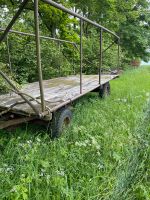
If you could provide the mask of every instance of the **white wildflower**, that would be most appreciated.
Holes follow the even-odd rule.
[[[127,99],[122,99],[122,100],[125,104],[127,101]]]
[[[27,144],[31,144],[32,142],[33,141],[29,140],[28,139]]]
[[[98,165],[98,169],[100,170],[104,168],[104,167],[100,162]]]
[[[85,142],[75,142],[75,145],[80,147],[84,146],[85,148],[87,145],[87,143]]]
[[[93,147],[94,146],[98,151],[100,148],[100,146],[97,141],[94,137],[91,137]]]
[[[24,143],[18,143],[19,148],[20,147],[23,147],[24,149],[25,145]]]
[[[46,175],[46,178],[47,180],[50,179],[51,176],[49,175],[50,174]]]
[[[42,141],[38,138],[36,138],[37,142],[41,143],[40,142]]]
[[[12,192],[17,192],[17,190],[15,186],[9,191]]]
[[[25,178],[25,174],[21,174],[21,177],[24,178]]]
[[[41,167],[41,171],[39,175],[39,176],[43,177],[46,173],[46,170],[42,168]]]
[[[14,170],[14,168],[12,167],[7,167],[6,169],[5,167],[5,171],[8,173],[11,173],[12,174]]]
[[[56,173],[61,176],[64,176],[65,174],[64,170],[57,170]]]

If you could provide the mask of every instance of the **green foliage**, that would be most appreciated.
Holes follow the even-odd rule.
[[[16,79],[19,83],[23,83],[37,81],[38,79],[38,71],[36,63],[36,56],[35,41],[33,41],[33,38],[25,36],[21,37],[16,35],[12,35],[10,36],[9,37],[9,44],[11,60],[12,69]],[[71,61],[69,62],[67,58],[63,54],[63,49],[64,49],[62,45],[60,46],[56,43],[52,42],[48,40],[42,40],[41,45],[41,51],[42,63],[43,73],[44,79],[48,79],[54,77],[62,75],[62,76],[71,74],[72,72],[72,65]],[[1,61],[4,63],[8,63],[8,57],[6,57],[7,53],[7,47],[4,42],[3,45],[0,50],[2,53]],[[72,45],[70,49],[73,49]]]
[[[150,157],[150,126],[150,100],[147,105],[145,107],[145,111],[140,117],[138,123],[138,125],[135,130],[134,134],[135,140],[135,144],[133,145],[131,155],[123,162],[118,171],[117,177],[117,181],[115,190],[113,191],[111,199],[117,200],[122,199],[124,200],[129,199],[137,199],[141,200],[145,199],[148,200],[149,198],[150,191],[149,187],[150,185],[148,180],[149,178],[149,169],[150,161],[149,163]]]
[[[126,57],[129,57],[130,59],[131,60],[138,57],[145,60],[149,60],[150,55],[147,51],[150,45],[149,43],[150,39],[150,33],[149,35],[150,30],[149,25],[150,20],[149,7],[149,1],[147,0],[142,1],[138,0],[134,1],[134,0],[125,1],[109,0],[102,1],[104,0],[89,0],[88,2],[85,0],[80,1],[72,0],[70,1],[75,4],[76,10],[80,9],[81,13],[85,16],[101,24],[111,30],[112,30],[118,34],[121,38],[121,42],[122,50],[126,53]]]
[[[129,19],[131,20],[129,20],[121,25],[120,27],[121,37],[121,41],[123,49],[127,52],[126,57],[133,59],[136,58],[141,58],[146,61],[150,60],[149,59],[150,53],[147,51],[150,44],[150,40],[149,27],[148,28],[145,24],[141,24],[144,23],[137,19],[133,20]]]
[[[2,77],[0,77],[0,94],[7,93],[9,91],[8,86]],[[6,70],[6,66],[4,64],[0,63],[0,70],[7,71],[8,73],[8,70]]]
[[[48,79],[54,77],[63,76],[68,75],[72,73],[72,68],[71,63],[68,61],[67,56],[67,54],[65,58],[65,55],[63,53],[63,49],[64,49],[63,45],[55,43],[55,42],[44,41],[40,44],[42,44],[41,53],[42,59],[43,73],[44,79]]]
[[[0,70],[2,70],[12,82],[17,88],[20,88],[20,85],[19,84],[15,82],[15,79],[13,75],[10,71],[9,66],[7,66],[3,63],[0,62]],[[0,76],[0,94],[4,94],[9,92],[11,88],[10,87],[8,83]]]
[[[51,33],[51,36],[54,37],[59,34],[60,35],[62,39],[66,39],[71,40],[77,39],[77,35],[71,28],[73,23],[76,24],[77,22],[78,21],[74,18],[70,18],[68,14],[60,10],[53,7],[42,2],[41,1],[39,8],[40,16],[42,20],[42,21]],[[63,0],[58,2],[61,3],[65,6],[70,8],[71,6],[70,2],[67,2]],[[56,31],[57,29],[58,33],[56,33]]]
[[[100,46],[99,35],[96,30],[92,29],[92,30],[89,34],[88,32],[88,37],[84,37],[83,40],[83,61],[84,65],[83,70],[86,74],[97,74],[98,72],[99,65],[100,59]],[[103,43],[102,48],[103,53],[102,62],[102,68],[105,69],[116,69],[118,65],[118,46],[114,45],[106,51],[104,50],[112,43],[112,39],[108,37],[107,38],[103,38]]]

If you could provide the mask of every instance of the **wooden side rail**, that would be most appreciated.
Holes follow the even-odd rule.
[[[10,127],[15,125],[19,125],[19,124],[31,121],[35,119],[35,117],[31,116],[33,117],[27,117],[15,119],[10,120],[6,121],[0,121],[0,129],[2,129]]]

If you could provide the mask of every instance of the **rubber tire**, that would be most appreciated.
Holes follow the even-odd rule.
[[[101,86],[103,87],[100,87],[99,95],[101,98],[105,98],[110,95],[110,83],[108,82],[103,85]]]
[[[70,109],[68,108],[64,108],[66,109],[63,109],[55,113],[52,120],[51,127],[51,134],[52,138],[59,138],[62,134],[62,132],[64,128],[64,125],[66,128],[69,124],[72,118],[72,113]]]

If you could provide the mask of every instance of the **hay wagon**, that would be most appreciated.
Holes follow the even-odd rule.
[[[102,37],[104,31],[114,36],[117,42],[118,48],[118,67],[119,65],[119,42],[120,38],[114,33],[102,26],[66,8],[65,7],[50,0],[44,0],[42,1],[73,16],[78,18],[80,21],[80,46],[79,50],[80,56],[80,74],[63,77],[54,78],[49,80],[43,80],[42,73],[41,61],[40,46],[40,38],[48,39],[56,41],[69,43],[75,45],[75,43],[70,41],[53,38],[42,36],[41,37],[39,33],[38,4],[38,0],[34,0],[35,31],[35,34],[16,31],[11,29],[16,20],[25,7],[29,0],[24,0],[20,6],[20,7],[14,16],[11,21],[5,29],[0,28],[1,33],[0,42],[4,41],[8,34],[13,34],[28,35],[35,38],[36,45],[36,49],[37,67],[39,77],[39,81],[37,82],[26,84],[20,91],[7,76],[4,72],[0,70],[0,74],[3,78],[11,87],[12,91],[7,94],[0,95],[0,129],[3,129],[21,124],[22,123],[32,121],[41,122],[45,124],[50,124],[52,137],[57,137],[61,134],[63,127],[68,125],[71,119],[72,114],[69,106],[77,99],[81,97],[90,92],[95,91],[99,92],[100,96],[103,97],[110,93],[110,86],[109,82],[119,76],[116,74],[102,74],[102,63],[103,53],[115,43],[113,42],[107,49],[103,50],[102,45]],[[83,68],[82,34],[83,30],[83,21],[84,21],[98,28],[100,33],[99,45],[100,49],[98,74],[94,75],[85,75],[82,70]]]

